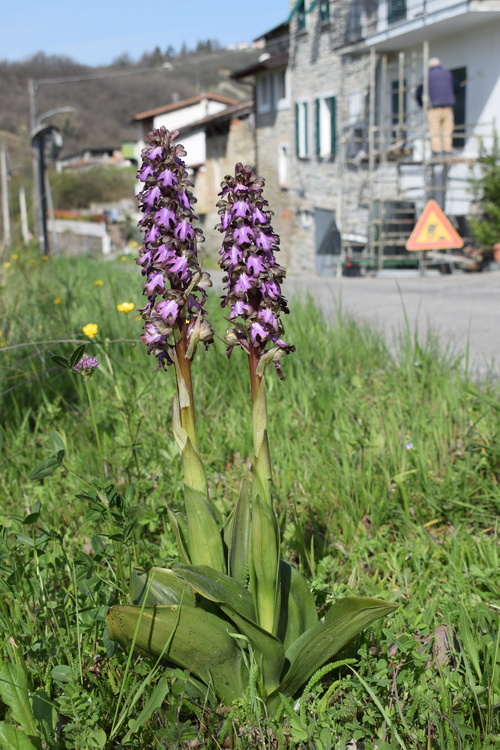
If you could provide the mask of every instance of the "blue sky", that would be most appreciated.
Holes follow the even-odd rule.
[[[135,60],[145,51],[151,51],[158,45],[163,52],[170,44],[178,51],[184,41],[191,49],[199,39],[217,39],[224,45],[251,40],[285,20],[289,11],[289,0],[176,0],[24,0],[20,2],[2,2],[1,20],[0,60],[17,61],[27,58],[40,51],[50,54],[66,55],[81,63],[91,65],[104,65],[126,52]]]

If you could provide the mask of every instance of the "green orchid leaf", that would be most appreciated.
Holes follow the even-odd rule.
[[[251,523],[250,506],[246,481],[242,481],[239,496],[231,521],[230,533],[228,535],[228,567],[231,577],[243,585],[247,582],[249,573],[249,541],[251,537]]]
[[[226,569],[222,540],[219,529],[206,495],[185,484],[184,489],[185,506],[188,530],[188,547],[190,560],[193,565],[206,565],[224,573]]]
[[[255,621],[255,610],[252,597],[248,591],[235,580],[205,566],[178,566],[173,571],[183,577],[199,594],[218,604],[220,608],[233,622],[241,633],[247,637],[253,649],[257,659],[265,694],[275,689],[279,683],[285,660],[285,653],[283,645],[277,638],[259,626]]]
[[[257,495],[253,500],[252,507],[252,539],[250,573],[250,583],[258,618],[258,622],[265,630],[276,635],[278,629],[279,611],[278,604],[280,600],[279,595],[280,537],[276,517],[272,508]]]
[[[304,577],[296,568],[281,560],[280,565],[281,587],[281,603],[278,636],[287,649],[307,630],[317,624],[318,618],[314,598]]]
[[[170,522],[180,556],[184,564],[189,564],[191,562],[188,549],[187,540],[188,535],[187,520],[185,514],[180,511],[173,511],[169,509],[168,512]]]
[[[286,656],[290,663],[290,667],[278,689],[267,699],[270,706],[279,705],[278,694],[293,696],[305,682],[351,640],[375,620],[386,615],[395,609],[396,605],[378,599],[358,597],[348,597],[335,603],[322,621],[304,633],[286,652]]]
[[[163,605],[182,604],[188,606],[195,606],[195,598],[191,587],[177,576],[172,570],[154,567],[146,571],[135,569],[132,573],[132,595],[134,604],[142,604],[146,595],[145,605],[150,606],[158,604]]]
[[[280,640],[254,622],[244,617],[230,606],[220,603],[219,607],[234,622],[241,634],[247,637],[254,652],[261,676],[264,695],[268,695],[278,687],[285,662],[285,649]]]
[[[110,637],[128,648],[134,642],[136,647],[157,656],[162,656],[167,660],[187,669],[213,689],[219,698],[227,705],[245,697],[249,676],[243,658],[243,653],[236,639],[230,635],[234,629],[233,625],[202,609],[188,606],[171,605],[150,607],[114,606],[109,610],[106,621]]]
[[[186,581],[193,589],[204,597],[218,604],[227,604],[235,611],[252,621],[256,622],[256,615],[252,597],[248,590],[239,583],[230,577],[205,565],[196,566],[175,566],[174,573]]]

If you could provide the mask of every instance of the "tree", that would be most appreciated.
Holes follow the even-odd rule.
[[[483,249],[489,249],[496,243],[500,242],[500,145],[498,133],[494,130],[491,151],[487,150],[482,139],[479,145],[479,155],[476,166],[472,173],[469,181],[474,198],[480,209],[480,216],[470,217],[470,226],[474,238]]]

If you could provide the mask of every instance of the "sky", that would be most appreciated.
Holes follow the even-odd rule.
[[[216,39],[224,46],[252,40],[286,20],[289,10],[289,0],[24,0],[20,3],[3,0],[0,4],[0,60],[20,61],[40,52],[71,57],[76,61],[91,66],[107,65],[126,52],[135,61],[145,52],[151,52],[157,45],[163,53],[170,44],[178,52],[184,41],[191,50],[199,40]]]

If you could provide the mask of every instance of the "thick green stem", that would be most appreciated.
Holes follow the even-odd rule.
[[[254,477],[252,497],[259,494],[266,503],[271,507],[271,484],[272,476],[267,427],[267,405],[264,376],[257,374],[257,369],[260,352],[259,348],[252,348],[249,353],[249,363],[252,399],[252,411],[254,458],[253,469]]]
[[[199,455],[198,439],[196,425],[193,387],[191,373],[191,361],[186,355],[185,324],[182,324],[177,331],[174,362],[176,374],[177,388],[177,400],[178,408],[173,411],[178,413],[181,430],[184,436],[180,441],[183,464],[184,480],[187,485],[207,495],[207,491],[205,474]]]

